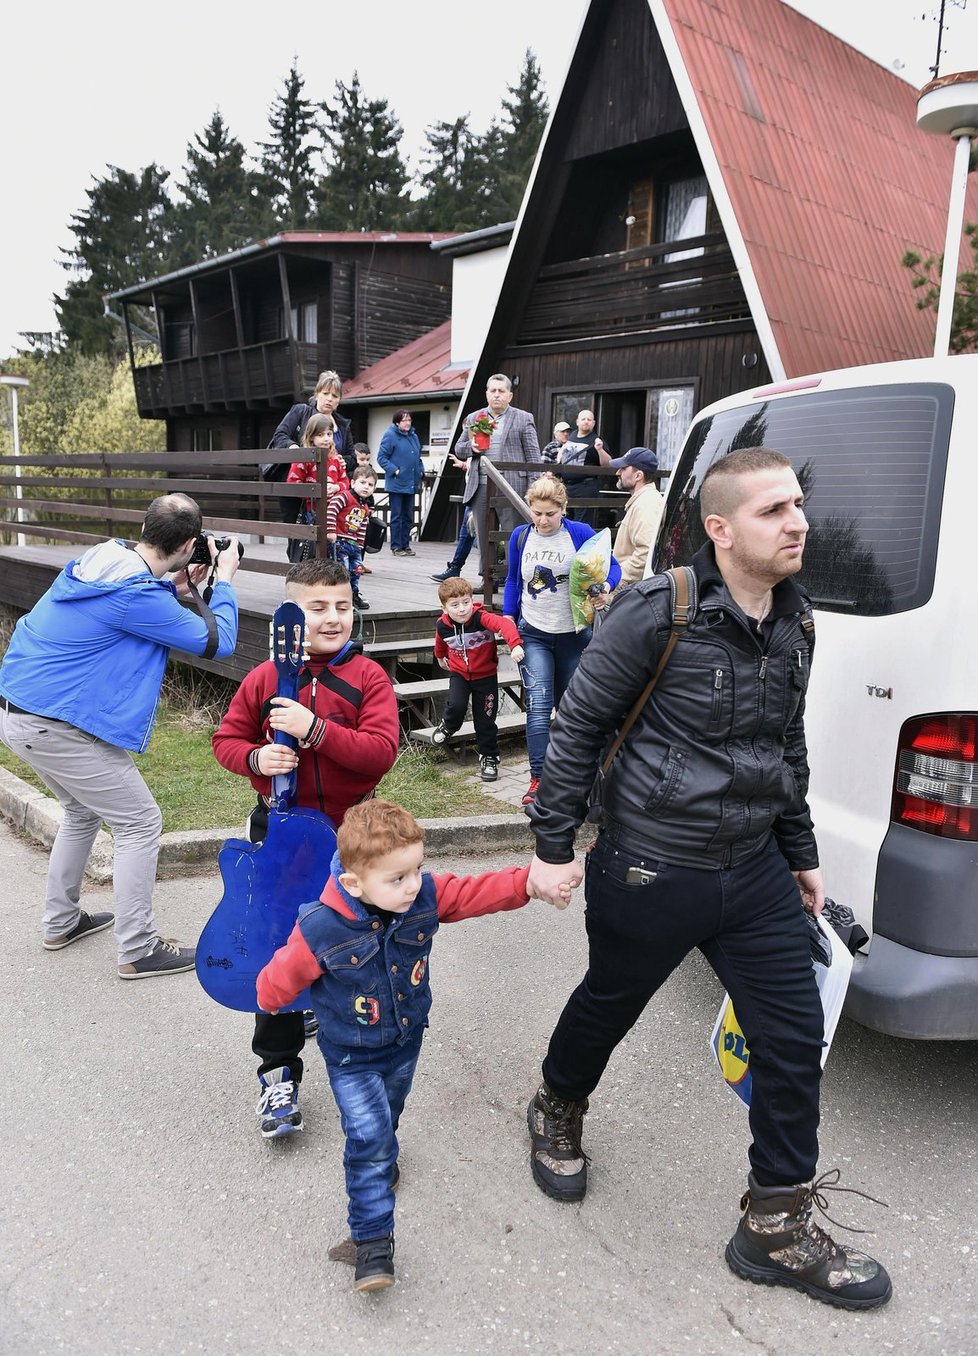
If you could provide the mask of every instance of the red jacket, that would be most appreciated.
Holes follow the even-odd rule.
[[[459,876],[449,873],[431,878],[435,888],[439,922],[454,922],[495,912],[519,908],[526,904],[528,867],[513,867],[472,876]],[[300,925],[297,921],[284,947],[279,948],[257,978],[258,1005],[264,1011],[276,1010],[293,1001],[302,990],[324,976],[323,968],[303,936]],[[321,896],[321,902],[369,936],[375,922],[364,913],[361,917],[350,908],[332,875]]]
[[[469,679],[491,677],[497,670],[498,665],[495,635],[502,635],[510,649],[521,644],[519,633],[513,619],[492,613],[476,605],[469,620],[463,624],[454,622],[445,611],[436,623],[434,653],[436,658],[448,658],[450,672],[458,673]]]
[[[342,490],[349,490],[350,484],[344,460],[337,452],[327,457],[326,468],[326,477],[328,484]],[[287,483],[317,483],[317,462],[313,460],[304,462],[300,461],[291,464],[286,477]],[[313,502],[306,499],[305,504],[311,511]],[[329,492],[329,499],[334,498],[333,494]]]
[[[321,810],[339,826],[348,808],[371,794],[396,761],[399,739],[397,704],[390,678],[377,663],[353,648],[339,663],[329,667],[324,659],[313,657],[300,673],[299,701],[320,718],[307,743],[299,747],[296,805]],[[271,779],[256,771],[255,757],[271,733],[267,721],[271,698],[277,694],[278,676],[274,663],[267,661],[257,666],[240,684],[211,742],[218,762],[232,772],[249,777],[256,790],[267,799],[271,792]]]

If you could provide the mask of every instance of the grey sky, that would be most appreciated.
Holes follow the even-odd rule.
[[[402,151],[415,168],[426,125],[467,112],[479,132],[499,110],[506,84],[515,82],[527,46],[536,52],[551,101],[560,87],[587,0],[495,0],[490,6],[447,5],[438,0],[362,0],[355,6],[298,2],[277,12],[257,0],[240,0],[234,5],[173,0],[163,8],[141,10],[119,0],[94,0],[59,20],[51,7],[40,3],[11,5],[0,26],[0,122],[4,206],[0,226],[0,357],[15,351],[21,330],[49,330],[56,324],[51,298],[69,279],[58,264],[59,248],[72,245],[67,223],[72,213],[85,205],[85,191],[112,164],[134,172],[154,161],[171,171],[171,184],[180,179],[187,145],[219,106],[230,131],[250,149],[267,135],[267,110],[296,56],[309,98],[331,97],[335,80],[349,81],[355,68],[368,97],[386,97],[405,129]],[[901,75],[918,86],[927,81],[936,46],[935,0],[795,0],[793,6],[886,66],[902,62]],[[962,13],[948,0],[949,33],[941,72],[978,68],[978,0]]]

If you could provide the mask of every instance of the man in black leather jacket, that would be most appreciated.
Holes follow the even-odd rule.
[[[618,751],[605,794],[606,822],[587,858],[586,884],[589,969],[559,1018],[543,1067],[543,1082],[528,1108],[533,1179],[556,1200],[580,1201],[586,1192],[587,1159],[581,1146],[582,1119],[609,1058],[664,981],[694,947],[699,947],[730,994],[749,1046],[752,1082],[750,1169],[743,1217],[725,1255],[735,1273],[759,1283],[790,1285],[840,1307],[863,1309],[883,1304],[892,1292],[888,1275],[875,1259],[832,1242],[811,1219],[823,1182],[811,1183],[816,1169],[823,1020],[803,911],[821,912],[825,894],[807,800],[808,770],[803,721],[813,631],[807,601],[791,577],[800,569],[808,526],[799,483],[787,459],[765,448],[736,450],[712,466],[701,487],[700,508],[709,542],[694,558],[697,604],[651,695]],[[612,605],[561,702],[535,803],[528,811],[538,846],[528,881],[530,893],[559,905],[559,887],[582,878],[574,856],[574,834],[586,814],[589,789],[604,752],[655,670],[672,625],[672,596],[664,576],[633,585]]]

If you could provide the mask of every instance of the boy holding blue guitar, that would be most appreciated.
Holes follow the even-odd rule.
[[[334,830],[351,806],[371,797],[378,783],[396,761],[399,738],[397,707],[391,681],[381,666],[364,656],[360,644],[351,642],[354,615],[352,586],[347,571],[335,561],[314,559],[294,565],[285,576],[286,596],[304,613],[308,659],[296,662],[295,699],[281,695],[280,668],[271,660],[258,665],[241,683],[211,741],[218,762],[232,772],[249,777],[260,798],[248,825],[252,843],[264,840],[278,780],[294,775],[294,802],[300,813],[312,810],[327,818],[320,827],[325,847],[317,855],[316,870],[321,863],[321,890],[329,875]],[[256,1013],[253,1050],[260,1060],[261,1097],[257,1108],[262,1136],[272,1139],[303,1128],[297,1093],[303,1070],[301,1052],[305,1038],[303,1012],[299,1010],[276,1014]],[[298,749],[274,740],[277,731],[298,741]],[[240,908],[229,889],[220,908]],[[309,896],[294,899],[296,910]]]

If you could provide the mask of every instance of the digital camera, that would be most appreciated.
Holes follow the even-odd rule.
[[[206,565],[211,563],[211,556],[208,543],[209,539],[213,540],[216,551],[220,553],[229,548],[232,538],[225,536],[216,536],[213,532],[203,531],[197,537],[192,555],[188,563],[190,565]],[[243,555],[245,549],[239,540],[238,545],[239,560]]]

